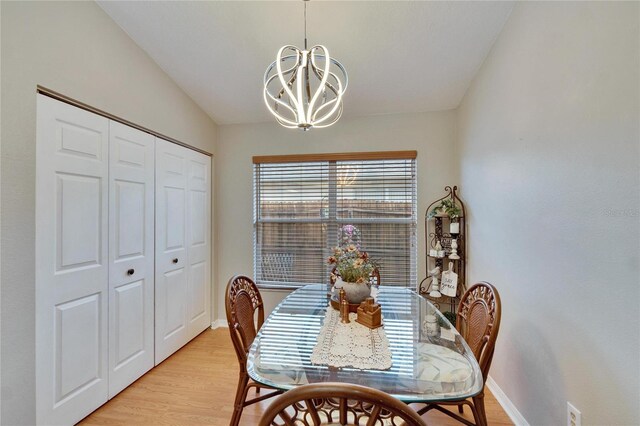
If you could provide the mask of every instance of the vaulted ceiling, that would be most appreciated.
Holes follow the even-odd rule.
[[[349,85],[345,98],[345,116],[432,111],[456,108],[509,16],[513,2],[323,1],[315,0],[307,3],[309,45],[322,44],[345,66],[349,75]],[[262,100],[262,80],[265,69],[274,60],[278,49],[286,43],[303,47],[303,1],[218,1],[202,2],[100,1],[99,4],[160,67],[219,124],[258,122],[272,120]]]

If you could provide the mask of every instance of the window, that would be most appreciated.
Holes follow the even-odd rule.
[[[311,283],[328,283],[330,270],[325,260],[337,244],[345,225],[354,225],[362,248],[378,261],[382,285],[416,286],[416,244],[416,151],[389,152],[260,157],[254,157],[254,276],[261,287],[295,287]]]

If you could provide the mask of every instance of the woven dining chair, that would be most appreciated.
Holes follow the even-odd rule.
[[[240,275],[236,275],[229,280],[226,290],[225,303],[228,326],[231,338],[239,363],[240,370],[237,390],[234,405],[234,411],[230,422],[230,426],[237,426],[239,422],[244,407],[253,404],[282,393],[282,391],[278,390],[252,399],[246,400],[250,388],[256,388],[256,393],[260,393],[260,388],[274,389],[268,386],[255,382],[249,378],[246,367],[249,350],[256,336],[264,321],[264,307],[260,293],[255,283],[250,278]],[[257,325],[256,322],[256,310],[257,312]]]
[[[297,387],[276,398],[267,409],[261,418],[259,426],[304,425],[308,426],[331,425],[369,426],[381,424],[395,426],[403,425],[414,426],[426,426],[426,422],[409,406],[390,395],[375,389],[353,384],[324,382],[326,383],[308,384]]]
[[[418,414],[423,414],[430,410],[435,409],[444,413],[466,425],[475,426],[472,422],[445,408],[442,406],[458,406],[458,411],[461,415],[465,405],[469,406],[474,417],[475,425],[486,426],[487,421],[484,403],[484,387],[487,379],[493,356],[501,319],[501,303],[499,293],[494,286],[486,282],[479,282],[468,289],[461,298],[456,319],[456,328],[469,346],[478,362],[483,376],[483,386],[481,392],[470,400],[449,401],[430,404],[419,410]]]

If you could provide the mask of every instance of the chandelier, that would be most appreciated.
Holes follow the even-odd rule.
[[[275,117],[279,124],[287,128],[300,128],[306,131],[312,128],[320,128],[327,127],[338,121],[343,111],[342,97],[347,87],[348,81],[346,70],[341,63],[330,57],[328,49],[320,44],[307,49],[306,20],[306,4],[308,0],[304,0],[304,51],[292,45],[285,45],[279,49],[276,59],[267,69],[264,76],[264,99],[268,109]]]

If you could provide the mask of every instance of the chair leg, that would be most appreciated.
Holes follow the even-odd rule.
[[[248,381],[249,379],[248,374],[244,374],[240,373],[240,375],[236,395],[234,405],[234,411],[230,422],[230,426],[238,426],[243,409],[244,403],[248,389]]]
[[[461,404],[459,405],[458,406],[458,411],[460,414],[464,414],[464,406],[465,405]]]
[[[487,426],[487,421],[485,408],[484,401],[484,396],[482,393],[477,396],[473,398],[473,404],[477,413],[477,418],[476,423],[480,426]]]

